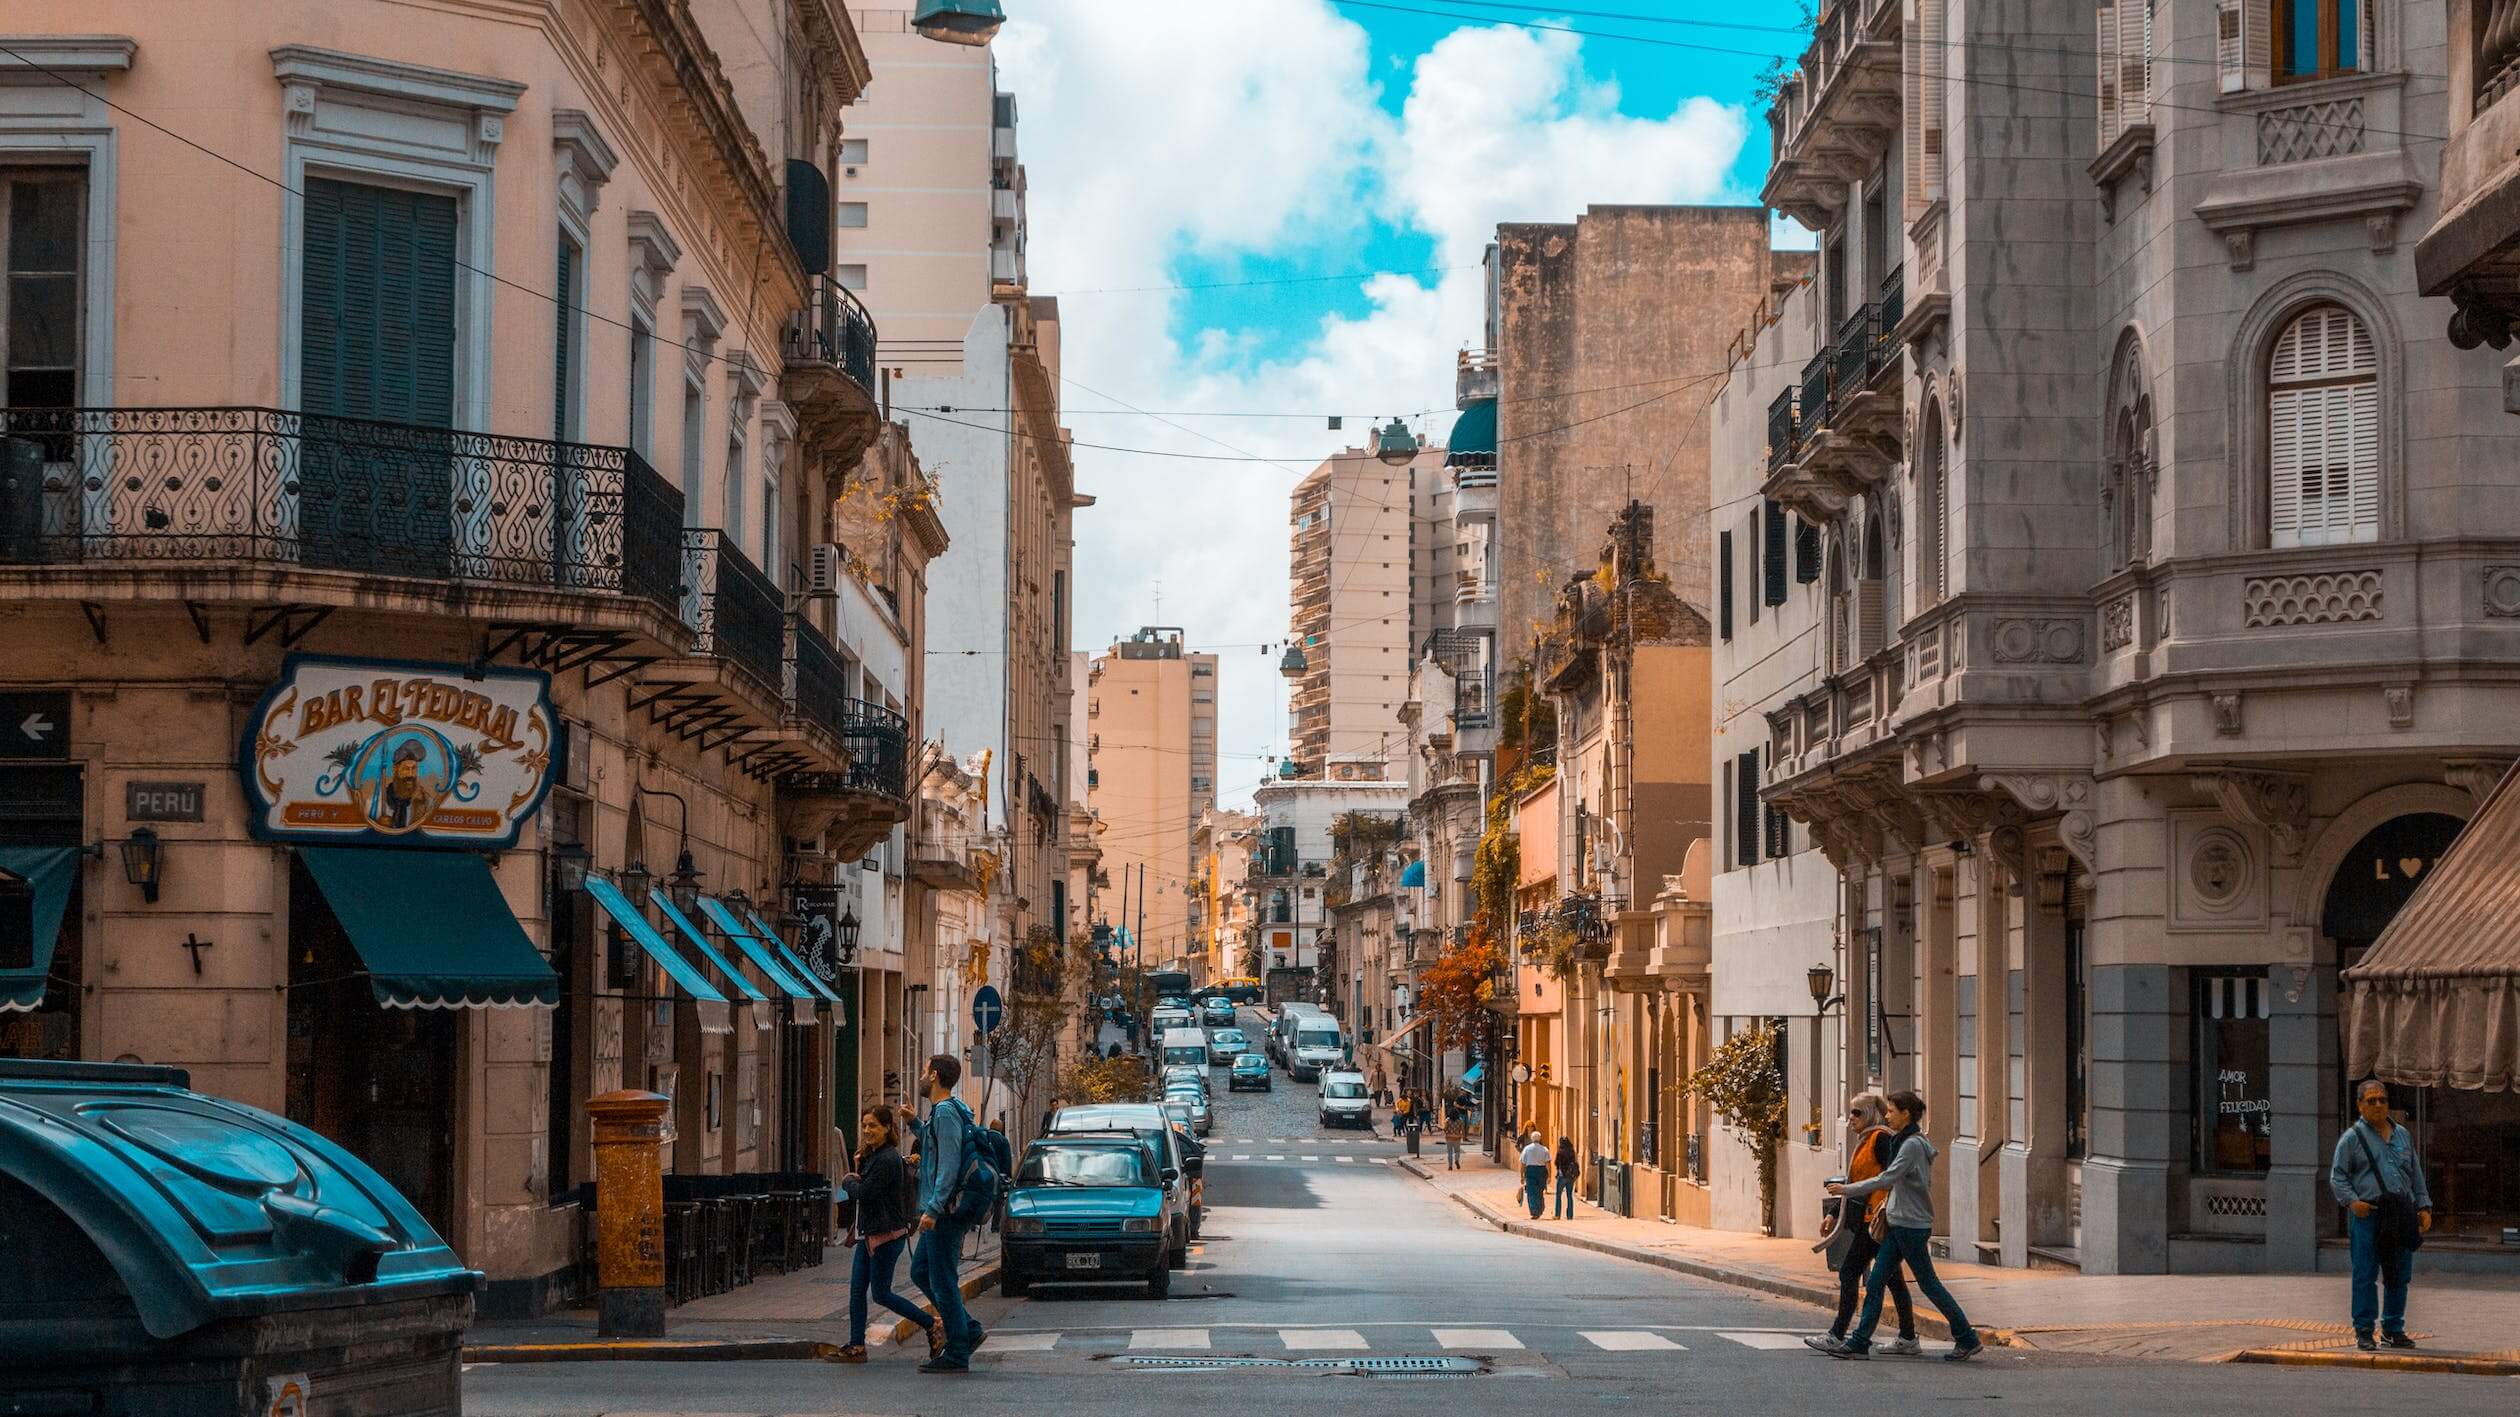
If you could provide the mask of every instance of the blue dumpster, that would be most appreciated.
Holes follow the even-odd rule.
[[[320,1136],[268,1112],[190,1091],[184,1071],[162,1067],[0,1060],[0,1411],[96,1414],[452,1414],[460,1411],[460,1339],[480,1283],[395,1189],[359,1160]]]

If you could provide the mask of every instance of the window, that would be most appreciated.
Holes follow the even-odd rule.
[[[1929,401],[1920,428],[1917,462],[1919,518],[1918,598],[1921,603],[1939,603],[1948,593],[1947,554],[1948,517],[1943,422],[1939,403]]]
[[[2273,6],[2272,45],[2273,71],[2277,84],[2360,72],[2364,44],[2362,12],[2366,0],[2268,0]]]
[[[2118,393],[2113,397],[2108,465],[2101,504],[2105,574],[2113,574],[2149,559],[2152,517],[2152,496],[2158,468],[2151,409],[2141,364],[2140,351],[2130,336],[2121,355]]]
[[[2271,1164],[2270,1000],[2268,981],[2259,973],[2199,972],[2194,978],[2192,1013],[2195,1033],[2194,1166],[2199,1171],[2222,1173],[2265,1173]]]
[[[1821,572],[1821,532],[1819,526],[1796,515],[1794,530],[1794,581],[1806,585],[1819,579]]]
[[[742,433],[738,430],[730,434],[726,454],[722,521],[726,544],[740,550],[744,540],[746,500],[749,496],[745,463],[746,448]]]
[[[863,165],[868,161],[869,153],[868,139],[841,139],[838,155],[840,163],[845,166]]]
[[[577,243],[563,230],[556,238],[553,362],[554,398],[552,437],[555,442],[575,442],[582,424],[582,355],[583,255]]]
[[[1737,864],[1744,866],[1758,864],[1761,846],[1760,755],[1753,751],[1737,754],[1733,770],[1736,796],[1734,830]]]
[[[6,280],[0,287],[0,353],[5,353],[6,379],[0,403],[17,410],[73,407],[79,401],[78,374],[82,354],[81,263],[86,196],[84,170],[76,168],[17,170],[0,175],[0,250],[5,250]]]
[[[1762,602],[1770,606],[1781,606],[1786,600],[1786,564],[1787,532],[1785,511],[1777,501],[1768,498],[1761,509],[1762,552],[1761,559]]]
[[[2376,355],[2369,332],[2353,314],[2340,306],[2321,304],[2296,317],[2278,339],[2268,367],[2269,498],[2268,544],[2278,548],[2376,540],[2379,536],[2379,396]]]
[[[862,263],[841,263],[836,268],[836,280],[841,287],[852,290],[864,290],[868,288],[868,266]]]
[[[1734,584],[1733,532],[1726,530],[1719,533],[1719,601],[1718,630],[1721,638],[1728,641],[1733,635]]]
[[[627,442],[632,450],[643,458],[651,458],[654,339],[652,331],[646,322],[633,318],[630,326],[628,412]]]
[[[865,229],[868,225],[868,204],[864,202],[839,202],[837,206],[837,226],[842,229]]]
[[[698,379],[687,379],[684,386],[681,459],[681,486],[685,499],[685,527],[699,527],[703,521],[703,499],[701,492],[704,453],[706,410],[705,387]]]

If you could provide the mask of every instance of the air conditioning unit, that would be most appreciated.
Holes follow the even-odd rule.
[[[806,594],[811,597],[826,598],[838,596],[846,571],[847,551],[836,543],[815,543],[810,546]]]

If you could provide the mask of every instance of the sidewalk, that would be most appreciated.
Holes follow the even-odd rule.
[[[667,1311],[665,1340],[598,1339],[594,1309],[571,1310],[531,1320],[478,1321],[465,1333],[466,1362],[782,1359],[828,1358],[850,1339],[846,1335],[852,1251],[836,1244],[826,1249],[822,1266],[766,1277],[724,1293],[695,1300]],[[984,1232],[962,1266],[962,1291],[968,1298],[995,1281],[998,1271],[998,1237]],[[889,1344],[917,1340],[917,1330],[878,1307],[870,1315],[868,1345],[872,1354]],[[929,1307],[910,1281],[907,1252],[895,1274],[894,1290],[925,1308]]]
[[[2011,1269],[1937,1259],[1936,1271],[1991,1343],[2085,1355],[2175,1361],[2247,1361],[2375,1366],[2354,1348],[2344,1278],[2335,1275],[2089,1276],[2064,1271]],[[1466,1155],[1462,1171],[1448,1171],[1437,1153],[1400,1164],[1473,1213],[1509,1233],[1575,1246],[1835,1310],[1836,1282],[1805,1239],[1782,1239],[1613,1216],[1582,1201],[1573,1220],[1529,1220],[1514,1172],[1482,1155]],[[2380,1354],[2401,1370],[2416,1363],[2440,1371],[2499,1371],[2494,1365],[2520,1361],[2512,1339],[2520,1330],[2520,1292],[2490,1277],[2424,1275],[2419,1258],[2410,1314],[2421,1352]],[[1928,1337],[1950,1336],[1930,1305],[1919,1299],[1918,1323]]]

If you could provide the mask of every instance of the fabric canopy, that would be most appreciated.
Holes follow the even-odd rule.
[[[1482,464],[1494,461],[1498,451],[1498,416],[1496,400],[1479,398],[1460,411],[1447,439],[1447,465],[1459,465],[1465,463]]]
[[[586,880],[586,889],[608,916],[696,1003],[702,1031],[713,1033],[732,1032],[726,997],[685,961],[632,903],[612,883],[590,873]]]
[[[1424,861],[1411,861],[1403,868],[1398,883],[1401,888],[1424,889],[1426,884],[1426,871]]]
[[[2520,786],[2520,774],[2508,773],[2358,963],[2343,974],[2350,1072],[2404,1085],[2520,1092]]]
[[[768,997],[739,972],[708,940],[703,931],[676,907],[669,896],[660,890],[650,888],[650,902],[657,907],[708,964],[712,965],[742,993],[747,1001],[766,1001]]]
[[[769,945],[787,965],[791,974],[806,984],[837,1009],[843,1005],[842,997],[821,979],[818,973],[796,954],[792,947],[781,941],[756,912],[748,916],[755,929],[755,937]]]
[[[1464,1086],[1472,1086],[1478,1084],[1484,1076],[1484,1063],[1474,1063],[1461,1077],[1459,1081]]]
[[[759,938],[721,902],[713,898],[703,897],[700,902],[701,909],[773,985],[788,997],[811,1003],[819,998],[776,954],[772,947]]]
[[[376,1000],[387,1007],[414,1008],[553,1006],[559,1001],[559,980],[514,916],[483,858],[466,852],[369,847],[303,847],[299,854],[367,970]]]
[[[0,1012],[27,1011],[42,1006],[59,929],[76,875],[81,848],[73,847],[0,847],[0,874],[9,878],[7,895],[0,897],[0,909],[26,909],[27,953],[13,958],[10,947],[17,921],[0,928]]]

